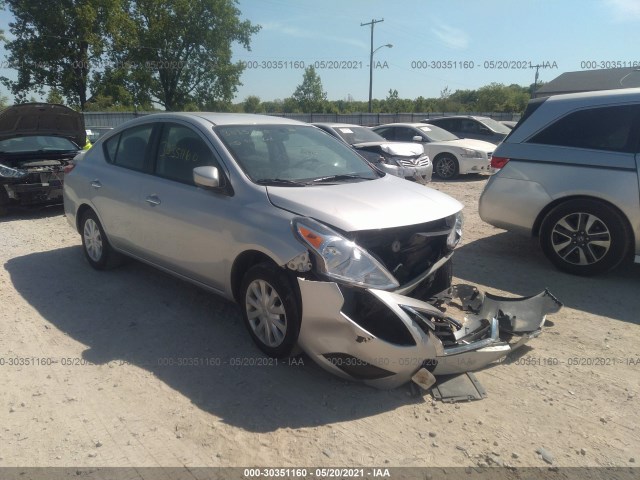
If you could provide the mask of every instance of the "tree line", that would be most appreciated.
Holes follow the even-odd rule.
[[[447,87],[441,90],[439,97],[427,98],[420,96],[414,99],[401,98],[397,89],[389,89],[386,99],[372,99],[372,113],[417,113],[440,112],[506,112],[519,113],[523,112],[536,87],[538,88],[542,85],[521,86],[516,84],[506,85],[499,83],[492,83],[477,89],[457,90],[453,92]],[[320,78],[312,65],[304,71],[302,82],[291,95],[283,100],[263,101],[257,96],[249,96],[240,104],[236,104],[234,110],[249,113],[319,113],[342,114],[368,112],[368,101],[338,100],[328,100]]]

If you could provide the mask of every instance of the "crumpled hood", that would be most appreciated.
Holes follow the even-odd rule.
[[[302,216],[307,216],[347,232],[394,227],[424,223],[447,217],[461,210],[463,206],[460,202],[445,194],[425,186],[389,175],[375,180],[343,183],[336,185],[321,185],[302,187],[282,187],[270,186],[266,187],[269,198],[273,205]]]
[[[390,155],[397,156],[403,156],[412,157],[419,156],[424,154],[424,148],[421,144],[406,142],[368,142],[355,144],[352,146],[357,149],[377,146],[384,152]]]
[[[458,146],[459,147],[473,149],[484,152],[493,152],[497,146],[495,144],[480,140],[472,139],[464,138],[466,139],[461,139],[443,142],[434,142],[428,145]]]
[[[25,103],[9,107],[0,112],[0,140],[23,136],[57,136],[66,138],[72,141],[81,148],[86,142],[86,133],[82,114],[62,105],[42,103]]]

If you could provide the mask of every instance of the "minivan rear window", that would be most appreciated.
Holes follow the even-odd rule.
[[[640,105],[620,105],[585,109],[573,112],[560,119],[531,138],[527,143],[531,143],[620,152],[635,152],[638,144],[638,121],[640,117]]]

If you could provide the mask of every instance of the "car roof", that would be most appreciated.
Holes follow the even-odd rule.
[[[382,124],[372,128],[376,129],[374,128],[393,126],[413,127],[417,128],[422,127],[429,124],[422,122],[416,122],[412,123],[394,123]]]
[[[489,119],[491,118],[486,116],[470,115],[454,115],[450,116],[447,116],[433,117],[425,119],[425,123],[431,120],[452,119],[467,119],[484,120]]]
[[[303,122],[282,117],[266,115],[237,113],[199,112],[164,112],[146,115],[140,119],[148,120],[150,119],[157,120],[180,119],[199,119],[207,121],[215,125],[259,125],[263,124],[294,125],[308,125]]]
[[[345,128],[360,127],[367,128],[360,125],[354,124],[341,123],[325,122],[314,122],[311,124],[319,127],[324,126],[322,127],[339,128]]]

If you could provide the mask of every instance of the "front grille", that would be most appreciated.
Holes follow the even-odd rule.
[[[428,166],[430,163],[428,157],[423,157],[406,159],[396,158],[398,164],[403,167],[421,167]]]
[[[349,235],[355,242],[374,256],[392,273],[401,285],[413,280],[429,268],[449,251],[446,245],[446,237],[453,224],[453,217],[421,224],[385,229],[354,232]]]

